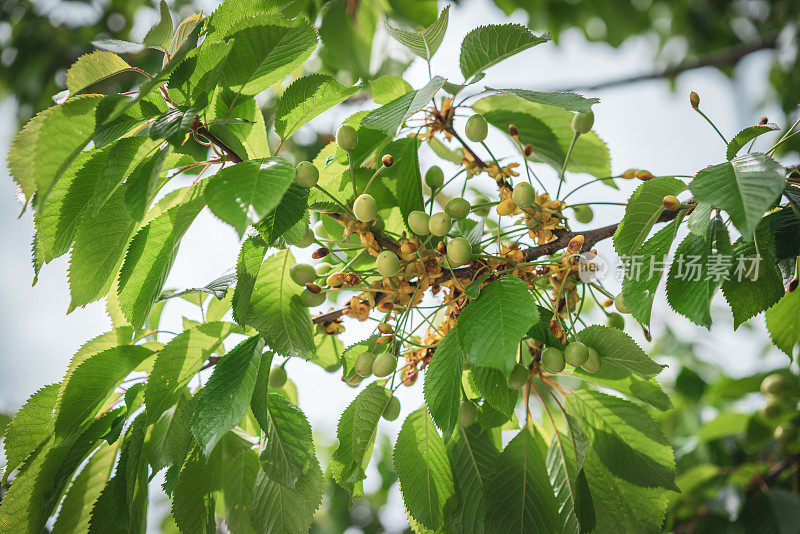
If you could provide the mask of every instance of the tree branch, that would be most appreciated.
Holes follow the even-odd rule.
[[[599,83],[578,85],[568,88],[556,89],[560,92],[571,92],[581,90],[590,91],[631,84],[657,79],[670,78],[687,71],[710,66],[719,67],[734,64],[747,55],[760,50],[776,48],[778,35],[778,31],[771,31],[760,39],[742,43],[698,57],[688,59],[676,65],[661,68],[648,73],[604,81]]]

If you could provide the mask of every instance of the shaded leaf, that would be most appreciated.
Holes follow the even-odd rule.
[[[359,87],[346,87],[340,84],[333,78],[324,74],[313,74],[299,78],[286,88],[282,94],[275,111],[275,130],[282,139],[287,139],[292,135],[302,126],[326,110],[344,101],[358,91]]]
[[[432,24],[424,28],[418,29],[414,32],[402,30],[393,27],[387,22],[385,22],[385,27],[388,33],[396,40],[408,48],[415,54],[429,61],[438,49],[442,42],[448,26],[449,10],[449,6],[445,6],[436,21]]]
[[[527,28],[518,24],[504,24],[502,25],[488,25],[479,27],[469,32],[462,42],[459,62],[461,71],[466,80],[503,60],[531,47],[549,41],[549,34],[538,37]]]

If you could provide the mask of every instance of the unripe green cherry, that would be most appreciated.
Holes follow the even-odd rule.
[[[353,212],[360,221],[365,222],[369,222],[373,220],[377,217],[377,205],[375,199],[369,194],[365,193],[356,198],[353,207]]]
[[[592,347],[588,347],[588,357],[584,363],[581,366],[584,370],[590,373],[597,373],[599,370],[601,365],[601,361],[599,353]]]
[[[624,317],[620,314],[615,312],[612,312],[608,314],[607,320],[607,324],[609,327],[624,330],[625,325],[625,321]]]
[[[383,232],[385,228],[385,222],[379,215],[377,218],[372,221],[370,225],[371,229],[377,232]]]
[[[489,214],[490,206],[482,206],[478,208],[473,208],[474,213],[481,217],[485,217]],[[474,199],[472,205],[475,206],[483,204],[487,204],[491,202],[489,198],[484,195],[480,195]]]
[[[447,257],[451,263],[457,266],[463,265],[465,263],[472,257],[472,247],[469,241],[462,237],[458,237],[450,240],[447,244]]]
[[[304,288],[299,297],[300,301],[303,306],[309,307],[313,307],[321,305],[325,301],[326,297],[324,293],[313,293],[307,289]]]
[[[568,344],[564,351],[565,361],[574,367],[578,367],[584,364],[587,360],[589,356],[588,346],[578,341]]]
[[[783,443],[787,443],[795,440],[798,435],[798,430],[792,423],[788,422],[777,427],[773,435],[776,440]]]
[[[458,415],[458,424],[464,428],[468,427],[475,423],[477,416],[477,408],[473,402],[469,400],[462,400],[459,406]]]
[[[594,115],[592,111],[582,113],[575,113],[572,120],[572,128],[576,133],[581,134],[585,134],[591,131],[594,121]]]
[[[392,421],[396,420],[399,415],[401,406],[398,398],[396,397],[392,396],[387,403],[382,414],[383,418],[388,421]]]
[[[444,174],[441,168],[437,166],[433,166],[428,169],[425,175],[425,181],[426,185],[432,189],[437,189],[442,187],[444,183]]]
[[[353,126],[345,124],[338,129],[336,136],[336,142],[339,148],[346,151],[349,151],[354,149],[358,143],[358,134],[356,130]]]
[[[401,261],[395,253],[387,250],[388,251],[382,251],[378,256],[376,260],[377,269],[380,274],[385,277],[395,277],[399,271],[401,265]]]
[[[269,388],[274,389],[280,389],[286,384],[287,380],[287,374],[285,370],[282,366],[274,366],[270,371],[268,382]]]
[[[356,373],[360,376],[365,378],[370,376],[375,358],[375,354],[370,351],[365,351],[358,357],[354,365],[354,369]]]
[[[619,313],[624,314],[629,314],[630,312],[628,308],[623,301],[623,296],[620,292],[614,299],[614,303],[615,307]]]
[[[296,167],[296,171],[295,180],[297,184],[304,188],[309,189],[313,188],[317,184],[319,177],[319,171],[310,161],[301,161]]]
[[[575,219],[579,222],[585,224],[590,223],[593,219],[593,210],[589,205],[583,204],[574,206],[573,209],[575,215]]]
[[[789,382],[783,375],[776,373],[766,376],[761,384],[761,389],[762,393],[778,396],[782,396],[786,393],[790,386]]]
[[[420,236],[427,236],[430,232],[428,227],[429,221],[429,217],[427,213],[417,210],[410,213],[408,217],[408,225],[412,232]]]
[[[781,415],[783,411],[784,407],[784,402],[780,398],[770,395],[765,403],[762,407],[760,411],[763,416],[768,419],[774,419]]]
[[[313,266],[302,263],[297,263],[290,268],[290,278],[297,284],[302,286],[315,280],[317,276],[316,272]]]
[[[515,205],[520,208],[529,208],[533,206],[536,198],[535,190],[531,184],[527,182],[519,182],[514,188],[512,194],[512,199]]]
[[[388,352],[384,352],[376,357],[372,365],[372,374],[378,377],[386,377],[393,373],[397,367],[397,360],[393,355]]]
[[[429,218],[428,227],[430,233],[439,237],[446,235],[452,227],[452,221],[449,215],[444,212],[439,212],[434,214]]]
[[[481,114],[475,114],[470,117],[467,122],[465,128],[465,132],[468,139],[474,142],[481,142],[486,139],[488,132],[488,125],[486,120]]]
[[[541,358],[541,364],[548,372],[555,373],[561,373],[565,368],[565,359],[562,351],[555,347],[548,347],[542,351]]]
[[[510,389],[516,390],[521,388],[528,381],[530,376],[529,369],[524,365],[517,363],[512,370],[507,380],[507,384]]]
[[[445,205],[445,212],[454,219],[458,220],[463,219],[468,216],[471,208],[470,203],[466,199],[460,198],[453,198]]]
[[[309,246],[315,242],[315,237],[314,233],[310,227],[308,227],[305,234],[299,241],[293,244],[299,248],[305,248]]]
[[[322,262],[315,266],[315,271],[318,276],[324,275],[330,272],[333,268],[332,264],[326,262]]]

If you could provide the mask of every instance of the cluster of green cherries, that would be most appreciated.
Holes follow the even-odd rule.
[[[787,413],[796,413],[797,396],[790,381],[782,374],[774,373],[765,377],[760,386],[761,391],[766,397],[766,401],[761,410],[761,414],[766,418],[772,420],[784,418]],[[779,443],[785,444],[795,441],[798,436],[798,427],[791,421],[786,421],[776,427],[773,436]]]

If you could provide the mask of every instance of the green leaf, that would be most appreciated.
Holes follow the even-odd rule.
[[[254,226],[268,246],[272,246],[282,237],[291,233],[292,229],[307,216],[307,207],[309,195],[309,190],[293,182],[281,200],[280,204],[259,223]]]
[[[96,415],[98,411],[120,383],[146,359],[154,353],[144,346],[134,345],[123,345],[107,349],[93,356],[76,367],[65,386],[55,419],[54,427],[56,438],[61,442],[74,438]]]
[[[228,60],[232,46],[232,42],[225,43],[219,42],[205,44],[189,52],[187,56],[171,75],[168,90],[172,99],[182,107],[187,108],[194,107],[197,103],[206,101],[212,95],[222,73],[224,65]],[[230,111],[226,107],[225,112]]]
[[[673,408],[672,402],[655,379],[645,379],[619,366],[613,365],[602,365],[598,373],[589,373],[579,368],[573,370],[573,376],[596,385],[614,390],[632,399],[647,403],[657,409],[663,411]]]
[[[516,356],[519,343],[531,325],[538,320],[538,307],[525,282],[512,275],[506,275],[482,288],[479,297],[468,304],[460,314],[458,334],[463,352],[468,360],[475,365],[498,369],[508,375],[516,362]]]
[[[56,522],[51,532],[55,534],[76,534],[88,532],[91,511],[111,475],[114,465],[118,448],[117,444],[109,445],[103,443],[90,459],[72,483],[65,497]]]
[[[370,64],[372,45],[377,25],[380,21],[381,13],[377,5],[372,2],[359,2],[355,13],[351,13],[346,4],[341,2],[329,2],[321,8],[321,21],[319,25],[319,33],[323,45],[319,51],[319,55],[326,67],[334,72],[348,72],[354,80],[359,78],[366,79],[371,79]]]
[[[689,187],[698,202],[707,202],[728,212],[734,225],[746,239],[750,239],[764,213],[778,197],[785,187],[785,169],[774,160],[763,154],[752,153],[739,156],[727,162],[706,168],[697,173]]]
[[[123,138],[112,144],[101,175],[97,180],[93,210],[93,215],[97,215],[105,203],[141,162],[150,156],[155,154],[161,142],[142,136],[133,137]]]
[[[429,364],[426,368],[424,386],[424,396],[432,418],[445,436],[450,436],[457,423],[459,407],[461,396],[461,383],[463,362],[464,358],[457,333],[451,330],[440,343],[434,352]]]
[[[570,111],[585,113],[592,112],[591,106],[600,102],[600,98],[586,98],[579,94],[568,92],[542,92],[523,89],[495,89],[487,87],[487,90],[496,91],[503,93],[511,94],[533,103],[558,107]]]
[[[258,526],[260,532],[278,532],[288,534],[306,534],[311,527],[312,520],[321,503],[325,482],[322,472],[318,464],[309,469],[299,478],[293,490],[269,478],[263,470],[258,472],[251,510],[253,524]]]
[[[664,210],[663,197],[667,195],[675,195],[685,189],[686,185],[678,179],[671,177],[658,177],[642,183],[634,192],[629,199],[625,209],[625,214],[613,237],[613,242],[615,249],[620,257],[625,257],[637,254],[650,233],[652,228]]]
[[[475,386],[489,404],[508,418],[512,418],[516,404],[517,404],[519,391],[510,389],[507,384],[506,376],[503,371],[497,369],[485,367],[473,366],[470,372],[470,376]]]
[[[239,324],[244,325],[249,312],[250,302],[260,267],[269,248],[259,236],[250,236],[243,243],[238,256],[236,268],[237,281],[233,296],[232,310],[234,320]]]
[[[295,169],[288,161],[280,157],[274,157],[248,161],[244,161],[223,169],[209,179],[205,194],[211,211],[218,217],[233,226],[241,236],[248,225],[258,223],[277,207],[286,192],[294,181]]]
[[[486,505],[483,494],[483,488],[492,471],[500,453],[495,447],[488,436],[478,430],[478,424],[465,428],[458,426],[452,437],[447,443],[447,451],[451,466],[455,492],[458,500],[458,505],[454,518],[448,518],[448,522],[455,531],[483,534],[485,530]]]
[[[577,534],[583,532],[590,532],[594,529],[595,520],[594,507],[585,474],[578,464],[576,456],[576,449],[571,439],[566,435],[557,431],[554,435],[547,452],[546,463],[550,478],[558,504],[561,527],[561,532]],[[588,438],[584,444],[588,447]],[[584,456],[587,448],[583,448]]]
[[[771,338],[774,344],[791,358],[793,357],[794,348],[800,341],[800,291],[796,290],[792,292],[788,292],[774,305],[766,311],[766,324]]]
[[[251,509],[256,482],[259,470],[258,452],[250,448],[250,444],[240,438],[236,437],[234,446],[226,446],[236,435],[229,433],[223,443],[226,447],[220,469],[221,484],[225,507],[225,521],[231,532],[242,533],[256,532],[251,523]]]
[[[19,410],[6,428],[4,434],[4,443],[5,465],[3,483],[5,483],[13,470],[22,465],[24,460],[43,443],[53,431],[53,413],[60,384],[52,384],[41,388],[34,393]]]
[[[623,299],[631,314],[639,323],[649,326],[654,298],[666,264],[667,256],[682,221],[685,212],[681,212],[678,217],[647,240],[635,254],[641,258],[640,269],[631,268],[626,274],[622,287]]]
[[[83,95],[70,99],[62,104],[51,107],[37,114],[25,125],[12,142],[8,154],[8,166],[10,174],[28,200],[36,190],[36,204],[41,206],[51,189],[91,139],[95,126],[95,109],[103,97],[99,95]]]
[[[295,133],[299,128],[326,110],[342,102],[357,92],[360,87],[346,87],[340,84],[333,78],[324,74],[313,74],[299,78],[286,88],[279,101],[275,113],[275,129],[279,136],[285,140]]]
[[[410,212],[417,210],[423,210],[422,180],[418,155],[419,143],[416,138],[408,138],[395,141],[384,148],[384,153],[392,155],[394,159],[393,165],[384,171],[382,177],[385,181],[387,188],[394,196],[396,200],[395,204],[399,207],[404,226]],[[380,208],[386,207],[381,203]]]
[[[701,441],[708,442],[730,436],[740,435],[744,435],[750,422],[750,419],[747,414],[732,412],[725,412],[718,415],[713,419],[702,425],[698,431],[697,436]]]
[[[143,44],[154,48],[158,48],[166,52],[169,51],[173,32],[173,23],[169,8],[165,1],[161,0],[160,5],[160,13],[161,17],[158,23],[150,29],[143,39]]]
[[[150,94],[133,103],[134,98],[119,94],[111,94],[102,98],[97,107],[95,115],[95,129],[93,139],[95,148],[101,148],[118,139],[141,125],[146,121],[156,117],[167,111],[167,105],[161,94]],[[108,119],[118,107],[126,106],[131,104],[125,112],[118,114],[114,119]]]
[[[301,476],[313,466],[318,465],[314,449],[312,431],[311,427],[300,408],[280,394],[272,393],[264,395],[256,403],[256,397],[253,398],[253,411],[267,437],[267,443],[260,457],[262,468],[269,478],[293,490]]]
[[[310,57],[317,44],[316,33],[306,19],[299,17],[293,20],[289,20],[275,13],[267,14],[253,14],[243,18],[226,32],[226,40],[234,39],[230,56],[223,68],[223,78],[227,87],[236,94],[244,96],[253,96],[265,90],[292,72]]]
[[[560,523],[558,515],[557,504],[546,466],[547,447],[539,432],[531,424],[527,424],[506,446],[496,462],[494,469],[485,485],[485,496],[487,507],[487,524],[497,532],[549,533],[558,531]]]
[[[397,473],[405,506],[411,516],[424,526],[433,530],[439,529],[444,523],[446,506],[452,506],[456,497],[452,473],[444,442],[435,427],[424,405],[409,415],[404,422],[397,438],[393,455],[393,464]]]
[[[408,48],[415,54],[429,61],[438,49],[442,42],[448,26],[449,10],[449,6],[446,6],[441,12],[436,21],[432,24],[424,28],[418,29],[414,32],[402,30],[393,27],[387,22],[384,23],[387,31],[394,39]]]
[[[625,400],[589,390],[581,390],[568,397],[567,404],[569,412],[580,417],[588,428],[591,436],[591,449],[614,475],[635,485],[646,487],[660,487],[677,491],[674,481],[675,477],[675,465],[672,449],[657,423],[640,407]]]
[[[461,165],[463,158],[463,153],[457,150],[453,150],[448,147],[438,139],[433,137],[427,140],[427,142],[436,155],[445,160],[458,165]]]
[[[262,263],[253,287],[245,322],[259,331],[271,349],[285,356],[298,356],[309,357],[313,352],[315,347],[313,339],[312,326],[308,309],[300,303],[299,296],[303,288],[290,279],[289,272],[295,261],[290,251],[284,250],[269,257]]]
[[[706,233],[710,224],[713,207],[710,203],[703,202],[697,204],[690,214],[687,220],[687,225],[691,233],[702,236],[704,236]]]
[[[383,132],[389,136],[394,137],[405,121],[428,105],[434,96],[441,88],[446,79],[436,75],[421,89],[407,93],[378,108],[367,113],[361,121],[362,126]]]
[[[158,189],[159,176],[170,149],[170,145],[162,145],[157,152],[137,165],[127,177],[128,186],[123,197],[125,207],[133,220],[141,221],[144,217],[153,200]]]
[[[155,423],[164,411],[176,403],[189,382],[194,377],[208,357],[220,347],[225,337],[237,327],[231,323],[215,322],[198,325],[182,332],[176,336],[160,350],[157,356],[145,390],[145,404],[149,424]]]
[[[744,146],[749,142],[766,133],[778,130],[779,128],[774,125],[758,125],[745,128],[737,133],[728,144],[726,156],[729,161],[733,159]]]
[[[386,104],[412,91],[412,86],[401,77],[393,75],[385,75],[370,81],[370,87],[372,91],[373,99],[376,104]]]
[[[758,532],[764,534],[789,534],[796,530],[797,525],[800,524],[800,500],[795,493],[779,488],[771,488],[763,492],[756,492],[748,498],[742,510],[740,520],[745,532],[750,533]]]
[[[574,135],[571,124],[574,113],[551,106],[529,102],[522,98],[507,93],[486,97],[476,102],[472,107],[477,113],[482,113],[488,122],[506,134],[510,124],[516,125],[519,132],[519,141],[524,144],[531,144],[534,148],[528,160],[545,163],[554,168],[557,172],[561,170]],[[609,152],[604,142],[592,131],[579,137],[574,146],[566,170],[570,172],[587,173],[594,176],[603,178],[611,175]]]
[[[207,383],[198,395],[197,403],[191,422],[191,431],[202,451],[207,457],[222,437],[226,433],[241,421],[247,411],[255,387],[263,344],[260,336],[252,336],[238,345],[219,361]]]
[[[338,423],[337,430],[338,445],[331,458],[331,471],[333,479],[342,487],[348,491],[352,500],[362,494],[361,483],[365,477],[365,471],[370,459],[372,448],[377,430],[377,424],[393,393],[376,382],[372,382],[359,394],[343,413]]]
[[[206,128],[223,142],[244,160],[252,159],[265,158],[270,155],[266,128],[263,114],[253,98],[238,99],[228,92],[218,89],[214,94],[211,102],[206,110]],[[212,121],[224,121],[232,118],[240,118],[246,122],[240,123],[235,122],[217,124]]]
[[[102,80],[119,73],[131,69],[130,65],[118,55],[111,52],[100,50],[96,50],[79,57],[66,72],[66,85],[71,95],[75,95],[84,89]]]
[[[182,465],[192,444],[192,438],[190,424],[197,397],[190,396],[188,389],[184,389],[182,395],[178,398],[177,403],[164,413],[153,426],[149,441],[150,447],[148,455],[148,460],[154,472],[175,464]]]
[[[462,43],[459,62],[461,71],[466,80],[503,60],[531,47],[549,41],[549,34],[538,37],[527,28],[521,25],[508,23],[501,25],[488,25],[479,27],[467,34]]]
[[[734,329],[753,317],[777,303],[784,294],[783,280],[775,253],[775,238],[771,221],[776,218],[777,213],[766,216],[757,227],[755,236],[758,246],[757,250],[754,242],[740,237],[733,246],[731,276],[722,283],[722,292],[731,308],[734,320]],[[766,270],[755,280],[736,275],[739,258],[751,259],[760,254],[761,261],[766,263]],[[746,269],[750,262],[746,262]]]
[[[659,374],[665,366],[654,362],[636,343],[630,336],[623,331],[615,328],[597,325],[592,325],[580,331],[577,335],[578,339],[588,346],[597,349],[602,363],[601,367],[609,365],[623,369],[630,373],[634,373],[646,379],[652,378]]]
[[[176,523],[182,532],[212,534],[216,533],[215,514],[215,501],[213,489],[215,489],[214,470],[211,464],[215,460],[211,458],[205,458],[199,449],[194,449],[189,455],[181,468],[173,494],[171,510]]]
[[[203,200],[191,200],[166,211],[141,228],[132,239],[120,271],[118,286],[119,304],[125,316],[136,329],[141,328],[153,305],[159,297],[183,236],[204,206]]]

